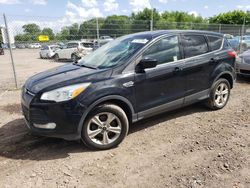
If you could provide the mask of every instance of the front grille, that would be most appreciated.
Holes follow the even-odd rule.
[[[240,73],[247,74],[249,74],[250,76],[250,71],[248,70],[240,70]]]
[[[37,123],[40,124],[46,123],[51,121],[50,120],[48,116],[44,110],[33,108],[31,108],[30,111],[30,118],[31,122]]]

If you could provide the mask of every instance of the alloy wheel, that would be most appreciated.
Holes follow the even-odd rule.
[[[224,106],[228,99],[229,95],[229,89],[227,85],[228,84],[222,83],[220,83],[217,87],[215,93],[215,101],[216,105],[220,107],[223,106]]]
[[[121,122],[119,118],[114,114],[110,112],[105,112],[97,114],[90,119],[87,126],[87,134],[90,140],[95,143],[99,145],[107,145],[112,143],[116,141],[119,137],[121,133],[122,129]]]

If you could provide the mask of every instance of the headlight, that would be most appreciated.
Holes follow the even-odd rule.
[[[86,89],[91,83],[81,83],[83,84],[78,84],[64,87],[49,91],[42,94],[41,99],[42,100],[52,101],[59,102],[66,101],[72,99],[76,97]]]

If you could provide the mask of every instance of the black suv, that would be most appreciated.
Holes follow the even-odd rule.
[[[28,79],[23,88],[22,95],[22,109],[28,126],[32,132],[41,135],[63,138],[69,140],[82,140],[87,146],[97,149],[108,149],[118,145],[127,135],[130,124],[153,115],[182,107],[196,102],[203,101],[213,110],[221,109],[227,104],[230,94],[230,90],[233,86],[235,78],[235,60],[236,54],[222,34],[202,31],[174,31],[165,31],[143,32],[121,37],[108,43],[75,63],[58,67],[36,75]]]

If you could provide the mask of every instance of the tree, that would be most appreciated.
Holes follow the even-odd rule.
[[[54,40],[55,39],[55,35],[52,29],[50,28],[44,28],[41,33],[41,34],[49,36],[49,38],[50,40]]]
[[[95,38],[96,34],[96,19],[93,19],[86,21],[81,24],[80,25],[79,32],[79,36],[82,38]]]
[[[77,40],[81,38],[81,36],[80,38],[78,34],[79,32],[79,25],[76,23],[72,24],[72,25],[68,27],[69,33],[69,39],[72,40]]]
[[[166,11],[161,14],[161,18],[156,24],[156,28],[159,29],[202,29],[197,27],[198,24],[196,23],[205,23],[208,21],[200,16],[195,16],[194,14],[190,14],[186,12],[176,11],[174,11],[170,12]],[[195,26],[194,28],[194,24],[196,24]]]
[[[128,16],[118,15],[111,15],[113,16],[108,16],[104,21],[102,26],[100,28],[100,34],[103,35],[108,35],[114,37],[118,37],[123,35],[128,34],[130,33],[131,25],[130,19]]]
[[[209,19],[209,23],[226,24],[240,24],[242,25],[244,21],[244,18],[246,23],[250,23],[250,12],[246,12],[239,10],[234,10],[236,11],[231,11],[214,16],[210,18]]]
[[[63,27],[60,32],[56,35],[56,39],[59,40],[66,41],[64,40],[69,40],[70,36],[70,33],[68,27]]]
[[[41,32],[40,28],[37,24],[33,23],[31,24],[27,24],[22,26],[23,29],[25,33],[33,34],[37,34],[37,33]]]
[[[133,20],[132,27],[132,32],[137,32],[141,31],[150,30],[150,22],[152,15],[152,9],[145,8],[143,11],[139,11],[138,13],[132,13],[131,18]],[[153,9],[153,27],[155,27],[156,23],[161,17],[157,10],[155,9]]]

